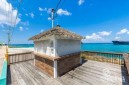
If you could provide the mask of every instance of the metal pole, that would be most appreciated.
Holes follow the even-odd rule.
[[[56,10],[52,9],[52,19],[51,17],[52,21],[52,29],[54,26],[54,11]]]
[[[10,43],[10,37],[11,29],[9,27],[8,31],[7,36],[8,34],[8,47]]]

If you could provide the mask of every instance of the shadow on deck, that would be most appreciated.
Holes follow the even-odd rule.
[[[122,80],[122,82],[123,80],[122,85],[129,85],[129,80],[128,73],[126,67],[122,66],[121,67]]]
[[[51,77],[33,65],[33,61],[32,60],[30,61],[23,62],[12,64],[8,67],[8,76],[7,85],[129,85],[129,81],[127,77],[127,72],[125,67],[119,65],[107,63],[92,61],[89,60],[84,62],[83,65],[80,66],[71,71],[56,79],[51,78]]]

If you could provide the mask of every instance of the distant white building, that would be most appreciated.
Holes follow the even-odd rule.
[[[80,54],[81,40],[83,37],[72,32],[70,32],[64,29],[59,26],[57,26],[47,31],[34,36],[29,39],[34,41],[34,46],[35,52],[34,50],[35,56],[35,65],[41,68],[49,74],[53,76],[55,78],[60,75],[61,75],[66,72],[70,70],[74,67],[80,64]],[[71,64],[70,66],[66,66],[69,64]],[[62,70],[64,71],[61,71]]]

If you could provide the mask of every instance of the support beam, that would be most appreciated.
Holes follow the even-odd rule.
[[[82,58],[81,56],[80,58],[80,64],[82,64],[83,63]]]
[[[35,67],[35,62],[36,60],[34,56],[34,58],[34,65]]]
[[[54,78],[57,78],[58,76],[57,65],[57,60],[55,60],[54,63]]]
[[[53,39],[53,41],[54,47],[53,45],[54,49],[54,57],[57,56],[57,40],[55,39]]]

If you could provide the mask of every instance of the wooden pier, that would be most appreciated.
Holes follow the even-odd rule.
[[[55,79],[51,77],[41,70],[34,66],[33,60],[30,60],[28,61],[12,64],[11,63],[9,68],[8,66],[8,78],[7,85],[129,85],[129,82],[127,76],[127,72],[125,67],[120,65],[108,63],[93,61],[89,60],[87,61],[82,65],[65,74],[62,76]]]

